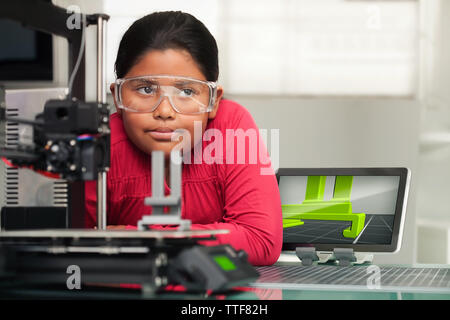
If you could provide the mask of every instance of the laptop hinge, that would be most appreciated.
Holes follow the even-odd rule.
[[[297,256],[301,261],[302,265],[306,266],[310,266],[315,263],[320,264],[336,264],[336,263],[340,266],[349,266],[355,264],[372,263],[373,255],[362,254],[361,256],[357,256],[352,248],[334,248],[332,252],[319,252],[313,247],[297,247],[295,251]]]
[[[297,247],[296,250],[296,254],[299,259],[300,259],[303,266],[311,266],[314,262],[319,260],[319,258],[314,247]]]
[[[342,266],[350,266],[352,263],[357,261],[356,257],[352,248],[336,248],[332,251],[336,261],[338,261],[339,265]]]

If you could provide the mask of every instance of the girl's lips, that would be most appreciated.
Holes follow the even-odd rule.
[[[172,136],[174,132],[171,129],[167,128],[158,128],[154,130],[149,130],[146,132],[155,139],[158,140],[171,141]]]

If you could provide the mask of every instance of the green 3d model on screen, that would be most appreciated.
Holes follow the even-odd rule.
[[[288,204],[282,205],[283,219],[283,228],[287,228],[305,224],[302,220],[320,220],[343,221],[351,221],[351,226],[343,231],[343,236],[347,238],[356,238],[363,229],[365,221],[365,213],[352,213],[352,204],[350,200],[353,180],[353,176],[336,176],[333,197],[330,201],[324,201],[324,196],[326,176],[309,176],[307,180],[305,199],[301,204]]]

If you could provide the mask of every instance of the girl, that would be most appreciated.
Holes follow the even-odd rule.
[[[144,198],[151,195],[151,153],[155,150],[163,151],[167,162],[164,168],[169,168],[170,152],[179,143],[172,138],[175,130],[184,130],[191,138],[187,148],[204,151],[203,157],[192,154],[192,161],[184,161],[182,169],[182,218],[191,220],[193,229],[228,229],[230,233],[217,235],[216,244],[230,244],[237,250],[245,249],[253,265],[267,265],[275,263],[281,251],[282,233],[281,203],[275,174],[262,174],[263,169],[270,168],[270,162],[254,161],[257,151],[251,141],[245,143],[246,137],[259,139],[258,129],[248,111],[236,103],[222,98],[224,89],[216,84],[219,74],[217,45],[215,39],[201,22],[191,15],[180,12],[158,12],[146,16],[136,21],[125,33],[120,44],[115,65],[117,81],[110,86],[117,112],[111,115],[111,165],[107,181],[107,228],[134,228],[143,215],[151,214],[153,208],[144,205]],[[86,185],[87,228],[96,226],[96,183],[90,180]],[[168,175],[166,171],[165,192],[169,194]],[[220,138],[228,138],[223,144]],[[244,140],[238,137],[244,133]],[[211,142],[215,146],[211,152]]]

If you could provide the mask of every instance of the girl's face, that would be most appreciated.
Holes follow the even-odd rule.
[[[223,94],[223,88],[217,87],[217,97],[214,108],[211,112],[191,115],[177,113],[172,107],[168,99],[164,98],[156,110],[150,113],[136,113],[117,108],[117,101],[115,101],[117,111],[122,118],[125,130],[130,140],[140,149],[149,155],[152,151],[163,151],[167,159],[173,147],[179,143],[178,141],[172,141],[165,132],[178,129],[183,129],[189,132],[191,139],[191,149],[194,145],[194,122],[202,123],[202,136],[209,118],[213,119],[217,112],[220,100]],[[205,81],[207,80],[194,60],[188,51],[180,49],[169,49],[165,50],[153,50],[144,55],[129,71],[123,78],[128,78],[149,75],[168,75],[188,77]],[[110,88],[114,96],[115,85],[111,84]],[[195,137],[197,139],[202,137]]]

